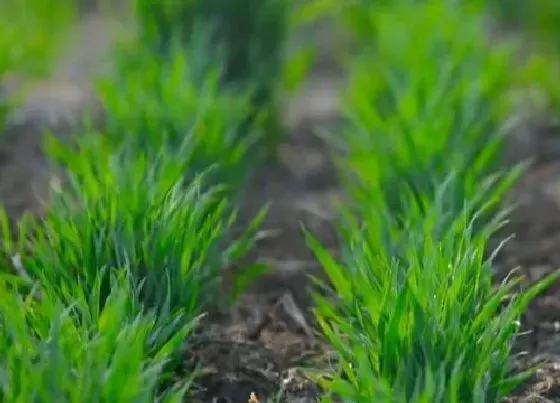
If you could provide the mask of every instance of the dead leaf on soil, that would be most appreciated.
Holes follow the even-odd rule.
[[[282,307],[284,311],[295,323],[299,328],[303,330],[306,335],[310,338],[314,337],[313,331],[307,322],[304,315],[301,310],[296,303],[293,296],[291,292],[286,292],[281,298],[278,303],[277,307]]]

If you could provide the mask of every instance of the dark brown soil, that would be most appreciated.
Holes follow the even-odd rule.
[[[302,224],[330,248],[336,251],[337,241],[333,225],[336,219],[335,206],[340,197],[333,168],[326,147],[312,133],[318,127],[335,128],[338,121],[337,91],[343,83],[340,75],[322,70],[313,76],[287,110],[288,137],[279,149],[279,163],[260,170],[248,191],[244,211],[248,216],[267,202],[273,202],[265,227],[273,233],[260,242],[252,258],[269,264],[273,270],[259,281],[225,317],[209,322],[196,337],[188,351],[187,361],[199,360],[204,363],[199,393],[200,401],[246,403],[251,393],[256,393],[261,402],[283,401],[294,403],[310,403],[316,401],[318,391],[315,385],[303,377],[297,367],[309,365],[310,360],[319,358],[326,363],[329,351],[315,336],[308,310],[310,305],[308,274],[321,275],[321,271],[305,244],[301,230]],[[40,200],[45,196],[52,179],[41,151],[42,132],[45,127],[55,128],[58,134],[67,136],[82,107],[96,103],[86,86],[91,57],[101,59],[110,42],[96,35],[106,29],[102,21],[94,18],[85,21],[83,35],[85,41],[95,40],[94,48],[79,41],[57,72],[55,81],[34,84],[27,104],[23,107],[19,123],[13,123],[0,142],[0,201],[14,219],[24,211],[41,212]],[[532,156],[538,161],[520,181],[512,197],[520,206],[513,216],[510,228],[516,235],[500,256],[500,274],[518,266],[531,282],[560,267],[560,148],[555,136],[560,136],[560,131],[539,129],[537,125],[528,125],[528,129],[512,140],[510,147],[513,158]],[[519,348],[528,353],[517,361],[521,369],[537,363],[542,369],[510,402],[560,402],[560,283],[534,302],[524,321],[524,328],[533,332],[519,338]],[[104,69],[104,63],[94,64]]]
[[[515,233],[515,237],[505,248],[502,258],[502,270],[509,270],[519,267],[521,273],[526,276],[528,284],[535,282],[552,272],[560,268],[560,188],[560,159],[536,165],[520,181],[514,193],[514,200],[520,205],[512,217],[511,230]],[[513,402],[560,402],[560,283],[557,283],[535,300],[524,318],[522,332],[530,332],[519,337],[517,351],[524,352],[524,356],[519,357],[518,365],[522,368],[536,365],[539,369],[537,375],[508,401]]]

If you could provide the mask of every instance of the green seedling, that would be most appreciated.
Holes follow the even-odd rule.
[[[173,335],[165,334],[168,330],[154,312],[143,312],[135,298],[127,270],[121,270],[119,274],[111,275],[111,291],[102,308],[99,309],[100,289],[96,288],[92,294],[86,294],[77,289],[64,291],[71,292],[72,304],[60,299],[53,290],[37,284],[22,284],[20,280],[15,281],[4,271],[0,277],[0,352],[3,358],[0,364],[0,400],[7,402],[25,401],[29,402],[94,403],[107,402],[182,402],[192,380],[188,378],[180,382],[173,380],[168,372],[168,365],[180,351],[184,340],[191,332],[196,320],[183,320],[181,311],[177,311],[174,320],[184,324],[174,327]],[[97,278],[98,284],[104,280]]]
[[[343,103],[349,126],[340,139],[330,136],[342,146],[345,156],[341,163],[350,165],[352,175],[379,187],[398,217],[401,189],[413,189],[417,195],[432,195],[435,189],[449,173],[452,167],[458,178],[456,192],[448,193],[450,209],[461,210],[463,201],[477,194],[480,180],[499,169],[504,133],[501,126],[505,115],[504,101],[511,81],[508,72],[510,49],[505,47],[490,52],[485,46],[483,19],[474,14],[442,2],[430,1],[412,5],[398,2],[392,7],[379,8],[369,14],[376,33],[370,46],[364,48],[362,58],[354,64],[350,79],[349,89]]]
[[[351,73],[349,94],[345,103],[349,127],[340,138],[330,138],[345,151],[339,162],[352,203],[343,210],[341,259],[337,261],[309,235],[308,241],[328,276],[329,284],[318,283],[323,293],[315,293],[316,317],[323,334],[340,357],[336,372],[321,381],[327,393],[322,401],[367,402],[499,402],[532,373],[511,374],[511,349],[519,329],[519,319],[531,301],[560,276],[556,272],[525,292],[517,292],[519,280],[508,279],[496,289],[492,283],[492,258],[496,252],[487,250],[490,239],[503,224],[505,217],[500,208],[503,197],[520,173],[521,166],[504,174],[498,170],[503,139],[500,128],[503,111],[500,107],[509,84],[508,66],[509,48],[491,52],[485,46],[483,17],[473,8],[462,8],[458,2],[425,1],[421,2],[389,2],[372,10],[362,8],[371,41],[361,37],[362,56]]]
[[[215,298],[221,294],[220,277],[223,270],[250,248],[255,230],[235,242],[228,238],[229,232],[235,222],[235,213],[230,207],[226,193],[220,185],[205,186],[205,174],[201,173],[188,182],[184,177],[184,160],[188,155],[172,156],[164,152],[155,160],[133,147],[114,150],[106,140],[99,136],[83,136],[75,150],[52,137],[48,148],[50,155],[68,173],[61,176],[65,183],[64,192],[54,190],[44,217],[40,220],[29,218],[20,224],[19,242],[10,244],[9,255],[19,254],[29,276],[38,280],[46,288],[66,297],[66,302],[70,304],[73,295],[90,295],[98,285],[99,271],[106,267],[127,267],[140,291],[138,298],[146,309],[175,311],[184,309],[187,320],[191,320],[205,311],[216,307],[216,303],[225,301]],[[109,272],[100,284],[101,302],[110,294]]]
[[[227,183],[233,189],[239,189],[244,183],[258,159],[255,155],[253,145],[261,138],[261,132],[253,126],[248,126],[243,122],[251,112],[250,94],[219,89],[220,69],[200,52],[188,52],[179,48],[165,60],[158,59],[135,42],[122,49],[122,53],[117,60],[117,75],[99,81],[98,88],[106,110],[105,135],[117,146],[124,143],[152,156],[162,152],[173,154],[184,154],[185,174],[195,175],[218,162],[219,166],[210,173],[213,182]]]
[[[248,116],[248,124],[252,124],[257,115],[267,136],[265,144],[273,146],[277,143],[280,130],[278,89],[282,82],[285,45],[289,27],[289,13],[292,1],[288,0],[182,0],[155,2],[151,0],[136,0],[134,4],[136,17],[139,27],[140,41],[154,53],[167,57],[177,43],[188,47],[201,29],[210,38],[199,51],[212,58],[214,63],[224,63],[220,81],[223,86],[244,92],[249,87],[252,91],[252,115]]]
[[[5,274],[6,304],[0,303],[0,347],[8,358],[0,366],[0,393],[3,401],[121,402],[181,402],[195,374],[188,374],[185,381],[175,384],[174,374],[182,360],[180,347],[202,314],[229,303],[244,290],[261,271],[261,267],[249,268],[231,278],[225,288],[220,277],[251,249],[265,211],[258,215],[238,238],[232,236],[237,217],[234,200],[253,166],[252,146],[260,137],[254,112],[254,94],[249,85],[224,87],[219,61],[195,46],[206,46],[202,36],[193,36],[190,46],[175,47],[162,58],[141,43],[132,43],[116,62],[116,75],[100,82],[99,91],[105,107],[105,124],[101,134],[88,130],[69,145],[50,135],[45,148],[53,164],[52,190],[41,218],[28,216],[18,223],[18,238],[13,240],[5,213],[2,217],[2,256],[9,264]]]
[[[506,397],[533,372],[512,375],[511,347],[519,329],[519,319],[533,298],[559,278],[559,272],[551,275],[524,293],[516,293],[518,280],[507,280],[496,289],[492,283],[491,259],[486,259],[488,239],[502,223],[502,215],[481,227],[477,221],[483,211],[499,200],[492,196],[492,182],[486,194],[493,202],[485,204],[483,210],[472,210],[481,203],[472,199],[459,215],[447,207],[445,193],[456,189],[451,182],[442,185],[434,199],[424,198],[420,207],[416,196],[410,191],[400,197],[408,205],[405,228],[391,217],[392,211],[372,187],[367,191],[369,214],[357,216],[347,213],[346,225],[342,228],[344,250],[341,262],[337,261],[313,239],[309,238],[311,247],[324,268],[332,287],[326,297],[316,295],[316,316],[323,334],[340,356],[339,371],[321,383],[328,392],[323,401],[368,402],[497,402]]]

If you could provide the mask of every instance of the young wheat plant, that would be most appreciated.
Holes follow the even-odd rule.
[[[135,15],[139,25],[140,41],[154,53],[167,58],[177,45],[184,47],[191,47],[193,43],[201,42],[200,35],[204,36],[203,46],[198,46],[199,52],[206,54],[214,65],[221,65],[220,85],[244,93],[250,89],[252,111],[248,118],[248,125],[258,122],[266,133],[265,144],[270,145],[272,151],[279,140],[280,128],[279,92],[282,83],[286,41],[289,30],[289,13],[293,0],[217,0],[171,1],[135,0],[134,5]]]
[[[177,382],[170,377],[167,366],[182,347],[184,338],[190,333],[196,321],[183,321],[183,311],[175,312],[175,322],[184,322],[179,326],[174,326],[172,335],[164,334],[169,331],[169,325],[163,326],[155,312],[143,312],[133,297],[134,293],[126,271],[111,276],[111,290],[101,309],[99,287],[91,294],[86,294],[74,288],[71,302],[61,299],[38,284],[23,284],[6,275],[4,270],[0,278],[0,289],[2,296],[0,303],[0,352],[3,358],[0,363],[0,399],[5,402],[23,401],[76,403],[89,402],[182,402],[192,378]]]
[[[508,87],[508,49],[490,53],[485,45],[482,16],[455,3],[438,1],[396,2],[380,5],[373,10],[363,9],[363,33],[370,32],[372,40],[361,39],[363,56],[352,73],[346,107],[349,127],[338,141],[345,151],[340,163],[347,191],[355,203],[344,210],[342,225],[343,255],[338,262],[309,235],[309,242],[327,274],[330,284],[321,284],[327,295],[316,294],[316,316],[325,337],[339,355],[338,371],[322,382],[328,392],[323,401],[366,402],[501,402],[528,374],[511,374],[511,347],[518,331],[519,318],[535,296],[559,277],[556,272],[525,292],[517,293],[518,280],[507,280],[495,291],[492,282],[492,251],[487,250],[490,239],[502,225],[505,217],[500,211],[502,197],[519,174],[520,167],[504,174],[499,172],[501,144],[500,122],[503,116],[500,104]]]

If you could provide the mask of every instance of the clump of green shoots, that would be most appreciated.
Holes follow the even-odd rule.
[[[171,154],[164,151],[155,156],[137,148],[134,143],[116,148],[111,141],[93,132],[68,145],[50,136],[47,150],[51,158],[63,169],[64,191],[54,185],[46,212],[41,219],[29,216],[20,221],[17,241],[11,239],[7,216],[3,216],[3,257],[12,258],[11,271],[27,286],[38,284],[39,303],[32,299],[30,311],[21,315],[38,315],[43,333],[36,335],[33,323],[22,329],[12,329],[10,322],[23,318],[7,317],[7,331],[19,332],[15,337],[29,343],[21,354],[17,343],[6,341],[6,355],[20,354],[13,360],[22,360],[22,372],[13,375],[23,377],[37,365],[46,367],[44,372],[38,371],[27,389],[11,391],[20,380],[7,378],[4,393],[48,394],[46,400],[70,393],[70,401],[150,401],[165,388],[169,393],[165,401],[180,401],[196,372],[187,377],[187,382],[178,389],[171,386],[173,372],[182,361],[179,349],[203,313],[216,310],[231,302],[260,271],[249,268],[238,275],[226,295],[219,280],[222,272],[251,248],[254,235],[263,217],[259,214],[246,233],[232,241],[230,232],[236,217],[224,188],[217,184],[207,185],[205,171],[186,180],[184,175],[190,154]],[[59,321],[68,334],[58,335]],[[55,387],[44,391],[51,381]]]
[[[138,43],[133,43],[117,58],[117,70],[116,75],[99,81],[98,88],[106,111],[104,133],[116,146],[125,143],[154,157],[159,153],[174,154],[184,161],[185,175],[191,177],[215,164],[219,165],[207,175],[213,176],[211,182],[227,183],[232,190],[237,190],[243,185],[256,161],[250,147],[260,139],[260,131],[253,126],[244,125],[245,120],[252,110],[249,92],[232,91],[220,88],[219,79],[220,69],[200,51],[191,47],[191,51],[176,47],[166,60],[155,57]]]
[[[209,55],[215,64],[224,64],[220,80],[220,85],[245,92],[251,88],[253,112],[247,117],[250,124],[256,119],[260,121],[267,135],[266,144],[273,146],[277,143],[280,130],[278,103],[279,87],[282,83],[284,52],[284,48],[289,26],[288,14],[291,6],[291,0],[185,0],[157,2],[152,0],[136,0],[134,3],[141,43],[155,53],[167,58],[177,43],[183,46],[191,44],[200,29],[209,35],[209,39],[199,51]]]
[[[424,1],[415,5],[397,2],[394,6],[378,7],[369,13],[370,25],[375,33],[373,41],[362,49],[362,59],[355,63],[344,103],[350,128],[343,134],[341,144],[348,156],[346,160],[351,166],[353,173],[365,181],[378,182],[387,200],[398,216],[402,188],[413,189],[418,196],[432,194],[453,167],[459,188],[449,194],[449,208],[461,211],[463,201],[477,194],[480,179],[496,171],[501,161],[501,148],[504,132],[501,127],[506,111],[502,104],[511,81],[508,72],[511,50],[507,47],[500,47],[490,52],[485,46],[483,19],[456,6],[442,4],[438,1]],[[424,18],[418,18],[418,12],[423,12]]]
[[[220,71],[199,52],[198,58],[187,58],[188,50],[179,49],[163,61],[137,45],[133,43],[117,64],[117,75],[101,82],[99,89],[105,109],[105,122],[101,134],[89,129],[70,144],[49,135],[46,149],[59,178],[53,177],[51,194],[42,217],[26,217],[18,223],[18,239],[12,241],[7,217],[2,217],[3,256],[12,258],[11,270],[28,284],[38,284],[41,299],[22,315],[39,315],[42,334],[36,334],[33,325],[16,330],[29,344],[29,355],[21,354],[18,359],[25,360],[20,376],[24,377],[37,360],[46,367],[61,367],[54,389],[44,391],[52,373],[38,371],[36,380],[25,393],[43,393],[48,401],[152,401],[179,401],[189,385],[173,388],[168,396],[159,396],[162,387],[167,388],[180,355],[178,348],[202,314],[231,301],[261,270],[249,268],[236,276],[228,294],[221,288],[220,275],[250,249],[263,215],[259,214],[239,238],[233,239],[232,230],[236,224],[234,198],[250,169],[249,146],[256,136],[243,122],[251,111],[250,98],[237,91],[222,90],[219,85]],[[46,325],[59,319],[68,329],[62,340]],[[10,390],[16,382],[8,379],[5,384],[6,396],[19,396]],[[19,346],[6,341],[6,354],[16,354]],[[38,356],[43,350],[57,354],[55,358]],[[76,383],[75,391],[66,389]],[[76,345],[64,352],[68,344]]]
[[[507,50],[490,51],[484,47],[482,16],[454,4],[438,1],[388,3],[367,14],[375,36],[352,74],[346,113],[351,126],[339,141],[347,153],[341,158],[347,190],[355,204],[344,211],[345,219],[341,225],[343,252],[338,262],[310,236],[308,241],[328,276],[327,296],[316,295],[316,317],[327,340],[340,355],[339,370],[323,383],[328,393],[323,401],[367,402],[498,402],[520,384],[527,374],[511,375],[511,348],[518,331],[518,319],[536,295],[559,277],[554,273],[526,292],[515,294],[518,281],[509,279],[495,289],[492,284],[492,251],[486,250],[490,239],[503,224],[504,218],[499,209],[503,196],[519,173],[519,168],[500,175],[498,168],[502,139],[500,135],[500,103],[508,87]]]
[[[2,296],[0,303],[0,352],[3,358],[0,364],[0,400],[7,402],[32,401],[73,403],[84,402],[182,402],[191,378],[177,383],[168,375],[167,366],[182,347],[184,338],[189,334],[196,322],[192,320],[175,327],[172,335],[166,334],[169,329],[163,327],[155,312],[144,312],[134,297],[134,290],[125,270],[111,276],[111,291],[101,307],[99,287],[89,295],[78,289],[64,291],[72,293],[72,301],[64,301],[58,298],[55,290],[36,284],[23,284],[20,277],[16,281],[4,272],[0,278],[0,289]],[[176,321],[182,322],[182,311],[177,311],[175,317]]]
[[[91,295],[98,286],[102,303],[111,292],[110,278],[111,270],[99,281],[99,273],[106,268],[127,268],[139,292],[138,299],[145,308],[163,313],[184,309],[186,319],[191,320],[208,309],[217,308],[215,296],[220,294],[220,273],[250,248],[253,231],[258,227],[258,222],[236,243],[227,238],[230,230],[235,223],[235,213],[231,207],[225,189],[217,184],[207,185],[204,171],[186,181],[184,169],[190,158],[189,153],[173,155],[163,152],[156,159],[134,147],[123,146],[115,150],[111,143],[97,134],[81,137],[75,149],[52,138],[48,149],[51,156],[67,173],[62,176],[66,183],[63,191],[53,190],[46,213],[40,221],[29,217],[20,223],[19,241],[6,250],[9,256],[21,255],[21,263],[30,277],[39,281],[42,286],[59,294],[65,303],[70,304],[76,295]],[[255,274],[248,270],[247,275]]]
[[[338,372],[322,384],[329,393],[324,399],[325,403],[339,398],[346,402],[496,402],[509,395],[530,373],[511,374],[511,347],[519,329],[518,320],[532,299],[542,290],[558,278],[557,274],[550,276],[523,294],[514,294],[518,281],[506,281],[496,290],[492,284],[491,259],[486,259],[488,238],[500,227],[502,217],[498,216],[491,222],[481,226],[477,221],[479,213],[498,201],[492,187],[495,183],[489,182],[480,196],[489,198],[482,210],[473,210],[480,200],[469,200],[461,214],[449,211],[445,204],[446,192],[454,191],[451,178],[449,183],[444,183],[434,198],[424,197],[420,204],[411,191],[401,194],[402,202],[408,204],[407,221],[403,226],[395,224],[390,207],[376,195],[376,188],[367,188],[368,198],[360,201],[368,204],[369,213],[351,217],[344,227],[344,250],[342,260],[338,263],[314,240],[309,241],[334,288],[327,298],[316,296],[316,315],[323,334],[339,355]],[[441,218],[453,217],[442,226]]]

